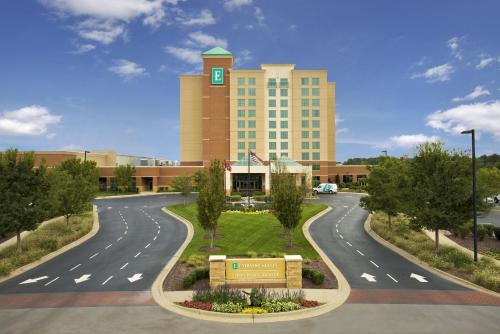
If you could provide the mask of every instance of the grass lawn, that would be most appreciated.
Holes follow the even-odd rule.
[[[494,291],[500,292],[500,268],[492,260],[481,258],[476,265],[469,255],[455,248],[446,246],[440,246],[440,251],[437,255],[434,250],[434,242],[426,236],[423,232],[411,230],[409,226],[407,217],[401,215],[393,219],[393,228],[392,232],[388,230],[387,223],[387,215],[379,212],[373,215],[371,225],[373,230],[380,236],[386,240],[410,253],[431,266],[450,273]]]
[[[305,238],[302,232],[302,225],[311,217],[324,210],[327,206],[323,204],[304,204],[300,225],[295,230],[293,236],[293,245],[301,248],[288,251],[284,248],[289,242],[280,235],[284,233],[278,220],[271,213],[257,214],[229,213],[223,213],[220,218],[217,233],[224,237],[214,240],[215,245],[223,248],[222,250],[207,252],[200,251],[200,248],[210,246],[210,240],[205,238],[206,234],[197,219],[197,205],[193,203],[185,206],[181,204],[167,207],[168,209],[190,221],[194,227],[194,237],[182,255],[180,260],[186,260],[192,255],[224,254],[230,256],[245,256],[254,251],[259,256],[280,256],[285,253],[292,254],[298,254],[307,259],[321,259]]]
[[[48,254],[80,238],[88,233],[91,229],[93,225],[93,215],[91,211],[78,216],[71,217],[69,227],[64,219],[59,220],[46,225],[36,230],[21,240],[23,252],[19,254],[16,250],[16,245],[8,247],[0,252],[0,277],[6,276],[14,270],[25,265],[35,261]]]

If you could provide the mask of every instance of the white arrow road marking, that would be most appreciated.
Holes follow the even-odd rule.
[[[370,261],[375,267],[379,268],[379,266],[374,262],[370,260]]]
[[[125,268],[129,263],[128,262],[124,264],[120,269],[121,270]]]
[[[339,234],[340,238],[343,239],[343,238],[342,234]]]
[[[350,242],[346,242],[348,246],[349,245],[351,248],[352,246],[352,244]]]
[[[124,234],[126,235],[128,231],[125,231]]]
[[[84,274],[86,275],[82,275],[80,278],[74,279],[74,280],[76,284],[89,280],[91,276],[91,274]]]
[[[142,273],[138,273],[134,274],[131,278],[130,276],[128,279],[131,283],[136,281],[142,279]]]
[[[99,255],[99,252],[98,252],[94,254],[90,257],[89,256],[89,260],[93,258],[98,255]]]
[[[369,282],[376,282],[375,276],[365,273],[364,273],[360,276],[364,278]]]
[[[428,282],[424,276],[419,275],[412,273],[410,276],[410,278],[414,278],[420,282]]]
[[[141,253],[142,252],[138,252],[134,257],[135,258],[137,258]]]
[[[28,284],[35,283],[41,280],[47,279],[49,277],[47,276],[44,276],[36,278],[28,279],[18,284]]]
[[[120,237],[116,240],[119,241],[123,238],[121,237]]]
[[[55,278],[44,285],[44,286],[48,286],[49,285],[58,279],[60,278],[58,277]]]
[[[82,265],[80,264],[77,265],[72,268],[68,270],[71,271],[72,271]]]
[[[107,249],[111,247],[112,245],[113,244],[110,244],[104,248]]]
[[[112,275],[106,279],[102,284],[103,285],[104,285],[110,280],[114,277]]]
[[[152,243],[148,243],[145,247],[146,250],[151,244]]]
[[[395,282],[398,283],[398,281],[390,275],[389,274],[385,274]]]
[[[365,256],[364,255],[361,251],[357,250],[356,250],[361,256]]]
[[[152,239],[155,240],[157,239],[157,236],[156,236]]]
[[[339,233],[339,231],[340,230],[336,229],[336,232]]]

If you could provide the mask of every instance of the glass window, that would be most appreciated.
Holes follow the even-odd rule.
[[[251,86],[255,86],[256,82],[256,78],[252,77],[250,78],[248,78],[248,85]]]
[[[271,98],[268,102],[268,106],[271,107],[276,107],[276,100],[272,99]]]
[[[312,96],[320,96],[320,92],[319,88],[312,88],[311,93],[312,91]]]
[[[317,187],[321,182],[320,180],[320,176],[313,176],[312,179],[313,187]]]
[[[269,89],[268,91],[268,95],[274,97],[276,96],[276,89]]]
[[[309,117],[309,110],[305,109],[306,110],[302,110],[302,117]]]
[[[243,120],[238,120],[238,128],[245,128],[245,121]]]
[[[288,153],[286,152],[281,152],[281,157],[288,157]]]
[[[238,99],[237,102],[237,106],[240,107],[244,107],[245,105],[245,99]]]
[[[276,139],[276,132],[274,131],[270,131],[269,134],[269,139]]]
[[[288,100],[286,100],[282,99],[281,101],[280,99],[280,106],[283,107],[288,107]]]
[[[248,134],[248,138],[253,139],[257,138],[256,137],[256,131],[249,131]]]
[[[254,88],[249,88],[248,91],[248,95],[251,96],[256,96],[256,89]]]
[[[309,96],[309,89],[307,88],[301,88],[301,96],[305,97],[308,96]]]
[[[309,105],[309,100],[307,99],[302,99],[301,102],[301,106],[304,107],[308,107]]]
[[[320,170],[320,164],[316,163],[312,164],[312,170]]]
[[[238,88],[237,91],[237,95],[240,96],[244,96],[245,94],[245,89],[243,88]]]
[[[245,137],[245,131],[238,131],[238,139],[244,139]]]
[[[312,142],[312,149],[320,149],[320,142],[316,141],[314,142]]]
[[[269,149],[271,150],[275,150],[276,148],[276,142],[269,142]]]
[[[248,110],[248,117],[251,118],[255,118],[256,116],[256,110]]]
[[[274,78],[269,78],[268,81],[268,86],[271,87],[276,87],[276,79]]]
[[[246,153],[242,152],[239,152],[238,155],[238,160],[241,160],[245,158]]]
[[[315,128],[319,128],[320,126],[320,121],[318,120],[313,120],[312,123],[312,127]]]
[[[281,79],[280,80],[280,86],[283,87],[288,87],[288,80],[287,78],[283,78]]]
[[[281,110],[280,113],[280,117],[283,118],[288,118],[288,110]]]
[[[255,107],[256,105],[256,99],[248,99],[248,106],[250,106]]]
[[[256,121],[254,120],[249,120],[248,123],[248,128],[255,128],[256,126]]]
[[[312,131],[312,138],[316,138],[314,139],[320,138],[320,131]]]
[[[275,152],[270,152],[269,155],[269,160],[276,160],[277,157]]]
[[[245,117],[245,110],[238,110],[237,113],[238,113],[238,117]]]
[[[276,110],[269,110],[269,118],[275,118],[276,116]]]
[[[302,142],[302,149],[305,150],[309,149],[309,142]]]
[[[288,139],[288,132],[286,131],[281,131],[280,136],[281,139]]]
[[[309,78],[301,78],[301,84],[304,85],[309,85]]]
[[[319,85],[320,81],[320,78],[312,78],[312,85],[316,86]]]
[[[238,142],[238,149],[245,149],[245,142]]]
[[[320,153],[318,152],[313,152],[312,155],[312,160],[320,160]]]
[[[288,128],[288,121],[281,121],[280,123],[280,127],[283,128]]]
[[[276,121],[269,121],[269,128],[276,128]]]
[[[302,128],[309,128],[309,121],[307,120],[302,120]]]
[[[283,150],[288,150],[288,142],[281,142],[280,144],[280,148]]]
[[[284,97],[288,96],[288,89],[280,89],[280,96],[284,96]]]
[[[312,106],[320,106],[320,100],[318,99],[312,99]]]
[[[343,175],[343,180],[342,178],[343,183],[352,183],[353,177],[352,175]]]
[[[302,138],[309,138],[309,132],[307,131],[302,131]]]
[[[313,109],[312,112],[312,117],[320,117],[320,110],[318,109]]]
[[[302,152],[302,160],[309,160],[309,153],[307,152]]]
[[[248,144],[248,148],[251,149],[256,149],[256,142],[249,142]]]
[[[238,77],[237,80],[237,85],[240,86],[246,85],[245,84],[245,78],[243,77]]]

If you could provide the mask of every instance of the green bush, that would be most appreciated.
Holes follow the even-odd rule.
[[[300,305],[294,302],[288,301],[281,301],[273,299],[267,301],[262,304],[262,308],[266,310],[269,313],[286,312],[300,309]]]
[[[487,231],[484,225],[480,224],[477,227],[477,233],[478,239],[479,241],[483,241],[487,234]]]
[[[194,301],[198,301],[214,303],[222,304],[226,304],[230,302],[237,304],[246,304],[246,297],[244,293],[240,290],[231,288],[227,286],[220,286],[215,289],[203,289],[194,291],[192,299]]]
[[[270,197],[266,195],[255,195],[257,196],[253,196],[254,200],[259,201],[263,201],[268,202],[270,201]]]
[[[253,307],[261,307],[263,303],[267,300],[266,296],[266,292],[265,289],[262,289],[252,288],[250,295],[250,305]]]
[[[486,236],[488,236],[489,237],[493,235],[495,227],[493,224],[482,224],[482,225],[486,231]]]
[[[494,234],[497,240],[500,240],[500,227],[495,227],[494,230]]]
[[[458,236],[463,239],[465,239],[470,233],[470,228],[467,223],[463,225],[459,226],[452,232],[457,236]]]
[[[325,277],[323,273],[319,271],[313,269],[307,268],[303,268],[302,271],[302,277],[305,278],[309,279],[316,285],[321,285],[324,281]]]
[[[229,200],[233,202],[234,202],[242,200],[241,199],[241,195],[239,194],[233,194],[227,198],[231,199]]]
[[[203,255],[190,255],[186,261],[187,265],[193,267],[203,267],[205,264],[205,258],[207,258]]]
[[[223,303],[221,304],[217,303],[213,303],[212,307],[212,311],[224,313],[239,313],[243,310],[243,305],[240,303],[227,302],[229,303]]]
[[[183,288],[187,288],[191,286],[197,281],[202,279],[209,278],[209,269],[207,268],[199,268],[192,272],[183,279]]]

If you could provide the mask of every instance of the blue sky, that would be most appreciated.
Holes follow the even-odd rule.
[[[457,133],[466,128],[476,128],[479,133],[478,154],[500,153],[500,1],[355,1],[173,0],[24,0],[0,2],[0,150],[12,147],[29,150],[73,149],[114,149],[120,153],[179,159],[179,73],[200,71],[199,52],[219,44],[234,53],[239,68],[256,68],[262,63],[295,63],[298,68],[324,68],[329,70],[329,79],[337,84],[337,161],[343,161],[350,157],[376,156],[386,148],[391,155],[413,154],[415,144],[427,140],[442,140],[449,148],[467,149],[471,138]]]

